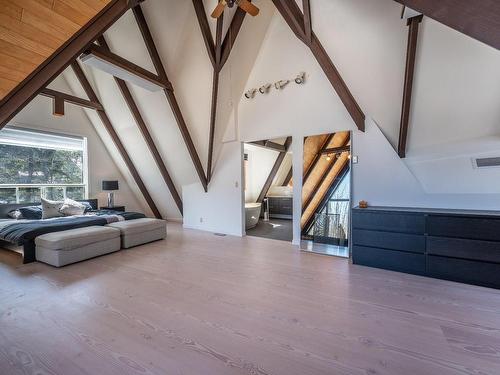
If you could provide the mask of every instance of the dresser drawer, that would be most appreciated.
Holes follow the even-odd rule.
[[[495,263],[479,262],[470,260],[458,259],[437,256],[429,255],[427,258],[427,270],[428,276],[460,282],[491,287],[500,288],[500,265]]]
[[[416,253],[425,253],[425,247],[426,243],[424,235],[419,235],[388,232],[382,232],[360,229],[354,229],[352,237],[354,245],[358,245],[368,247],[372,247]]]
[[[420,213],[413,214],[401,212],[385,212],[365,211],[358,209],[353,211],[352,224],[354,228],[360,229],[377,230],[418,234],[424,234],[425,230],[425,215]]]
[[[360,246],[354,245],[352,251],[353,264],[362,265],[379,268],[408,273],[420,275],[425,275],[426,266],[425,255],[398,251],[389,250],[371,247]]]
[[[427,233],[432,236],[456,237],[457,238],[472,239],[496,241],[500,241],[500,219],[475,217],[434,216],[430,215],[427,219]]]
[[[500,263],[500,242],[473,240],[442,237],[435,237],[429,236],[427,239],[427,252],[428,254],[459,258]]]

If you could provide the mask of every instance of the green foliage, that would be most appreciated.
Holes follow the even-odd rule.
[[[83,183],[83,152],[79,151],[59,150],[0,144],[0,184],[76,184]]]

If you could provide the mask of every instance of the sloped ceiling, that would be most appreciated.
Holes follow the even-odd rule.
[[[70,38],[82,27],[102,10],[111,0],[14,0],[0,0],[0,100],[2,99]]]
[[[141,5],[168,76],[173,85],[177,99],[203,166],[207,165],[211,86],[213,69],[206,51],[193,6],[192,1],[164,0],[148,0]],[[138,168],[142,178],[164,217],[175,219],[181,216],[131,115],[112,77],[98,70],[83,66],[86,73],[134,163]],[[217,168],[217,156],[220,152],[221,140],[226,128],[235,119],[232,115],[234,101],[238,102],[274,11],[273,5],[266,1],[255,1],[261,8],[261,16],[254,18],[246,17],[230,57],[221,74],[220,90],[219,94],[214,155],[214,168]],[[133,96],[179,192],[183,186],[197,182],[198,178],[170,107],[161,92],[153,92],[128,84]],[[150,71],[155,71],[132,13],[130,10],[104,34],[113,52]],[[75,95],[86,97],[71,71],[66,71],[64,75]],[[100,128],[100,122],[94,111],[88,110],[87,115],[96,128]],[[205,5],[208,13],[217,1],[209,1]],[[119,158],[110,142],[105,142],[111,153]],[[226,29],[231,20],[232,13],[228,12],[225,21]],[[215,28],[215,20],[209,18],[210,25]]]

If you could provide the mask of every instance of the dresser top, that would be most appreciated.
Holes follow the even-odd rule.
[[[359,208],[359,206],[354,208],[355,211],[380,212],[394,212],[422,214],[445,215],[470,216],[489,216],[487,217],[495,216],[500,218],[500,211],[477,210],[457,209],[424,208],[406,207],[373,206],[369,206],[368,208]]]

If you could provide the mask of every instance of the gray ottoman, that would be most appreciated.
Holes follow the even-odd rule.
[[[128,220],[109,224],[106,226],[121,230],[121,248],[129,248],[165,238],[167,234],[166,231],[166,221],[152,218],[142,218],[140,219]]]
[[[120,250],[120,231],[114,228],[103,226],[92,226],[88,227],[68,230],[59,232],[50,233],[39,236],[35,239],[36,251],[36,260],[58,267],[77,262]]]

